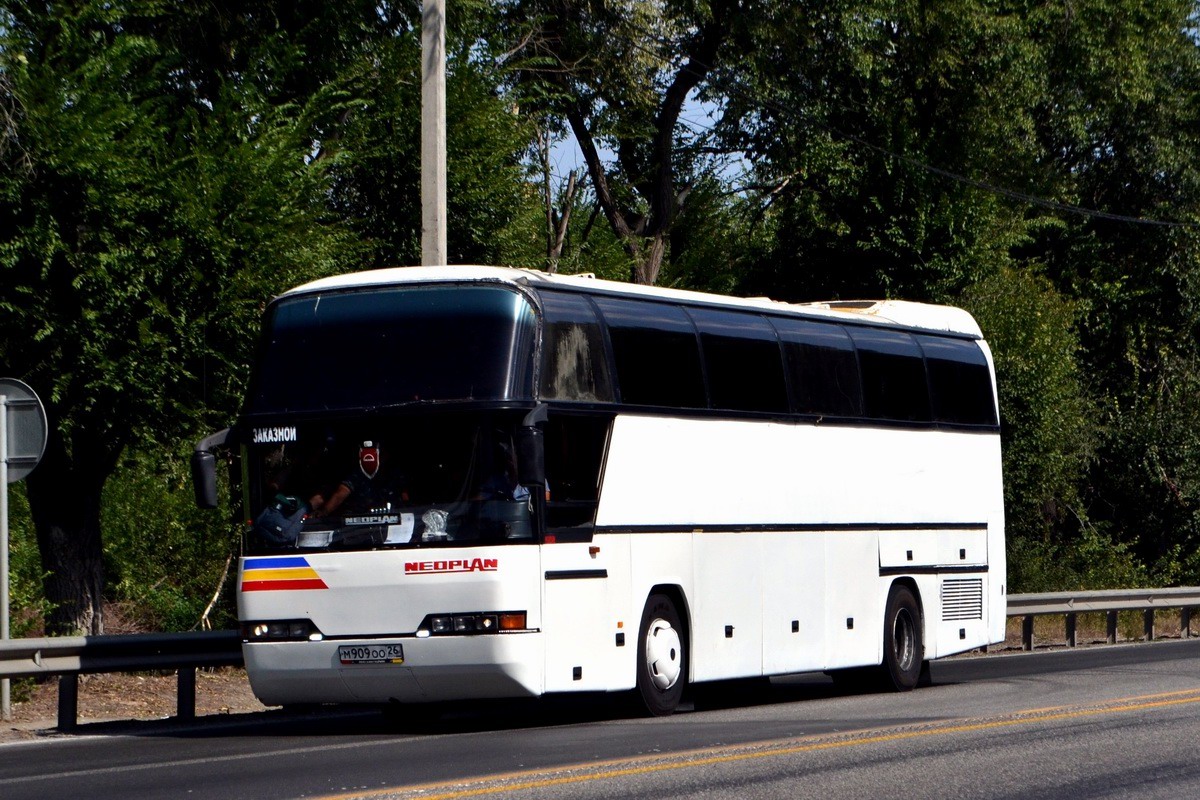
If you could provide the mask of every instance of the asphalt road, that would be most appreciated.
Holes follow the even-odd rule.
[[[489,797],[517,798],[654,797],[839,798],[1200,797],[1200,766],[1195,741],[1200,732],[1200,640],[941,661],[933,666],[934,685],[905,695],[843,695],[822,675],[776,679],[766,691],[734,690],[732,698],[701,697],[705,705],[664,719],[627,718],[609,697],[451,708],[440,721],[395,725],[376,713],[327,711],[295,716],[276,712],[206,720],[189,728],[161,722],[88,727],[85,735],[0,745],[0,799],[86,797],[90,800],[173,798]]]

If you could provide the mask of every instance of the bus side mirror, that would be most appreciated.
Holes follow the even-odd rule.
[[[210,452],[194,451],[191,457],[191,466],[196,506],[202,509],[215,509],[218,505],[216,478],[216,459],[214,454]]]
[[[225,445],[229,438],[230,429],[224,429],[196,443],[191,459],[191,467],[196,506],[202,509],[214,509],[218,507],[216,475],[216,456],[211,452],[212,448]]]
[[[540,429],[533,427],[521,427],[516,432],[515,442],[518,459],[518,483],[525,486],[544,486],[545,482],[544,443],[544,434]]]
[[[542,402],[525,416],[520,427],[516,430],[515,443],[518,460],[517,479],[519,484],[526,486],[544,487],[546,482],[544,447],[544,434],[539,426],[548,420],[548,406]]]

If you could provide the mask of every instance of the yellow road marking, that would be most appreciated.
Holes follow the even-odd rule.
[[[974,732],[1023,725],[1200,703],[1200,688],[1115,699],[1102,704],[1086,706],[1063,706],[1020,711],[995,719],[971,720],[896,729],[886,733],[872,733],[868,730],[754,742],[661,755],[633,757],[416,785],[324,796],[321,800],[349,800],[405,794],[421,796],[421,800],[450,800],[640,775],[696,767],[914,739],[937,735]],[[538,777],[556,773],[559,777]]]

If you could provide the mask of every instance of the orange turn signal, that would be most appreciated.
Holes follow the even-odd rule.
[[[510,612],[508,613],[503,613],[499,615],[499,626],[500,630],[524,630],[526,627],[526,612]]]

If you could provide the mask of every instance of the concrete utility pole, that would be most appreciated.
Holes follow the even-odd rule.
[[[422,238],[422,264],[427,266],[447,264],[446,207],[446,160],[445,83],[445,25],[444,0],[424,0],[422,17],[422,125],[421,150]]]
[[[0,641],[6,642],[10,639],[9,578],[8,464],[8,397],[6,393],[0,393]],[[6,722],[12,720],[11,705],[11,685],[8,677],[0,680],[0,717]]]

